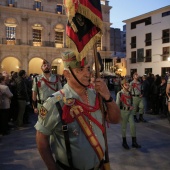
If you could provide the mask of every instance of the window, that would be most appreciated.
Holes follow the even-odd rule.
[[[136,36],[132,37],[131,38],[131,48],[136,48]]]
[[[165,29],[167,30],[163,30],[162,33],[162,43],[169,43],[170,41],[170,29]]]
[[[163,51],[162,58],[163,61],[167,61],[170,54],[170,47],[163,47]]]
[[[63,32],[59,31],[61,32],[58,31],[55,31],[55,43],[56,47],[61,48],[63,47]]]
[[[4,44],[11,45],[15,45],[16,43],[16,32],[17,22],[15,18],[7,18],[4,23],[5,27],[6,35],[5,39],[2,39],[4,43]]]
[[[62,14],[63,13],[62,9],[63,9],[62,5],[57,5],[56,8],[56,13],[58,14]]]
[[[136,25],[143,23],[145,23],[145,25],[150,25],[152,23],[151,18],[152,17],[147,17],[149,18],[145,18],[131,23],[131,29],[135,29],[136,27]]]
[[[12,7],[13,5],[14,7],[15,1],[15,0],[8,0],[8,5]]]
[[[152,73],[152,68],[145,68],[145,74],[148,75],[150,73]]]
[[[151,49],[147,49],[146,52],[145,62],[151,62],[152,60],[152,50]]]
[[[132,51],[131,54],[131,63],[136,63],[136,51]]]
[[[37,11],[41,11],[42,7],[41,4],[41,0],[35,0],[34,3],[34,9]]]
[[[152,34],[151,33],[147,33],[145,36],[145,46],[149,46],[152,45]]]
[[[41,25],[39,24],[34,24],[33,28],[32,26],[33,30],[32,28],[33,43],[33,46],[41,46],[42,44],[42,29],[43,29]]]
[[[162,13],[162,17],[164,17],[170,15],[170,11],[169,11]]]
[[[138,49],[137,50],[137,62],[144,62],[144,49],[142,48]]]
[[[133,74],[137,72],[137,69],[130,69],[130,74],[132,78],[133,76]]]
[[[6,39],[7,45],[14,45],[15,43],[16,38],[15,35],[16,31],[16,27],[10,27],[6,26]]]
[[[121,58],[117,58],[116,63],[121,63]]]

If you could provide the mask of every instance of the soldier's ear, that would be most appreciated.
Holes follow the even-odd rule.
[[[64,77],[68,80],[70,77],[70,71],[68,70],[64,70],[63,73]]]

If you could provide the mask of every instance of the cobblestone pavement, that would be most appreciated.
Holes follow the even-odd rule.
[[[162,119],[157,115],[152,115],[146,114],[144,116],[148,123],[136,123],[137,137],[138,143],[142,145],[142,149],[135,149],[125,150],[122,146],[122,141],[120,129],[120,124],[109,124],[109,128],[107,128],[107,132],[109,152],[111,170],[169,170],[170,164],[170,125],[167,119]],[[10,135],[4,136],[0,136],[0,170],[45,170],[47,169],[41,159],[36,147],[35,138],[35,132],[34,125],[38,117],[33,114],[31,116],[31,123],[30,125],[19,130],[12,130]],[[130,147],[131,145],[131,140],[130,133],[128,127],[127,134],[127,141]]]

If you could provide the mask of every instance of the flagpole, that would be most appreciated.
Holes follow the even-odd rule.
[[[100,107],[102,114],[102,122],[105,130],[103,136],[104,136],[105,144],[105,149],[106,147],[105,151],[105,155],[104,166],[104,170],[110,170],[109,155],[108,150],[107,135],[105,121],[106,123],[105,114],[105,110],[104,110],[102,98],[100,94],[99,95],[99,99]],[[94,57],[95,64],[95,68],[96,78],[99,78],[100,77],[99,68],[99,63],[97,55],[97,51],[96,42],[93,47]]]

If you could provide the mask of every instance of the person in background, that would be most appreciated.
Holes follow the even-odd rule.
[[[51,71],[51,67],[50,63],[46,60],[44,59],[42,63],[41,70],[42,68],[42,75],[38,75],[34,77],[32,89],[32,101],[34,112],[34,113],[38,114],[39,112],[39,110],[45,100],[55,92],[62,88],[62,86],[59,75],[52,74]]]
[[[9,134],[8,125],[9,113],[10,107],[10,103],[11,99],[13,96],[13,95],[9,89],[9,88],[5,83],[5,76],[0,75],[0,134],[4,135],[8,135]]]
[[[151,103],[152,110],[152,114],[154,115],[158,115],[159,113],[159,104],[160,106],[159,99],[159,91],[160,91],[159,87],[160,89],[161,79],[159,75],[155,75],[155,79],[151,86],[151,97],[152,105]]]
[[[147,77],[148,76],[144,75],[142,77],[142,88],[141,86],[142,90],[142,95],[144,108],[144,112],[145,114],[148,113],[148,106],[149,94],[149,90],[150,86],[148,80],[147,81]]]
[[[127,127],[128,121],[130,126],[130,131],[132,139],[132,148],[141,148],[141,146],[137,143],[136,136],[136,129],[134,120],[133,111],[132,113],[133,108],[133,104],[131,92],[129,90],[129,82],[125,79],[124,78],[121,82],[122,90],[117,93],[116,102],[116,103],[119,107],[121,111],[121,124],[122,140],[123,140],[122,145],[126,150],[130,149],[127,143],[126,136]]]
[[[86,170],[98,168],[103,165],[103,159],[105,151],[105,144],[103,135],[102,114],[100,109],[99,102],[98,93],[101,95],[105,103],[107,110],[107,120],[112,123],[118,123],[120,120],[120,111],[113,99],[106,84],[102,78],[97,78],[95,81],[95,90],[88,88],[90,81],[91,69],[91,65],[90,61],[85,58],[81,61],[77,61],[75,54],[71,51],[68,51],[64,53],[63,52],[62,57],[64,65],[64,75],[68,81],[63,88],[55,93],[49,98],[45,102],[40,110],[39,118],[35,126],[36,130],[37,130],[36,137],[37,146],[41,156],[45,163],[48,169],[58,170],[59,169],[82,169]],[[52,157],[54,152],[55,157],[56,158]],[[52,138],[52,141],[48,140]],[[52,142],[53,146],[50,146]]]
[[[136,71],[133,75],[133,81],[130,82],[130,91],[132,95],[133,99],[133,107],[134,107],[132,111],[133,113],[135,122],[137,123],[141,121],[141,122],[145,122],[147,121],[143,118],[144,108],[142,96],[141,88],[141,84],[138,80],[139,77]],[[139,112],[139,118],[137,118],[137,112]]]
[[[168,108],[166,104],[167,97],[166,94],[166,90],[167,82],[165,77],[162,77],[161,79],[161,83],[159,89],[159,96],[160,110],[160,114],[162,118],[166,117],[167,116]]]
[[[24,115],[26,107],[26,105],[29,105],[30,103],[28,94],[27,89],[27,87],[25,81],[26,75],[26,71],[24,70],[20,70],[18,74],[18,78],[17,76],[16,81],[17,99],[18,109],[18,114],[16,124],[17,127],[23,127],[24,123],[23,122]]]
[[[16,122],[18,113],[18,109],[17,98],[16,78],[18,77],[18,72],[12,72],[12,73],[9,83],[9,88],[13,95],[12,100],[11,98],[10,109],[10,114],[9,121],[13,124]]]
[[[167,82],[166,91],[167,100],[168,108],[167,117],[170,124],[170,77],[169,77]]]

